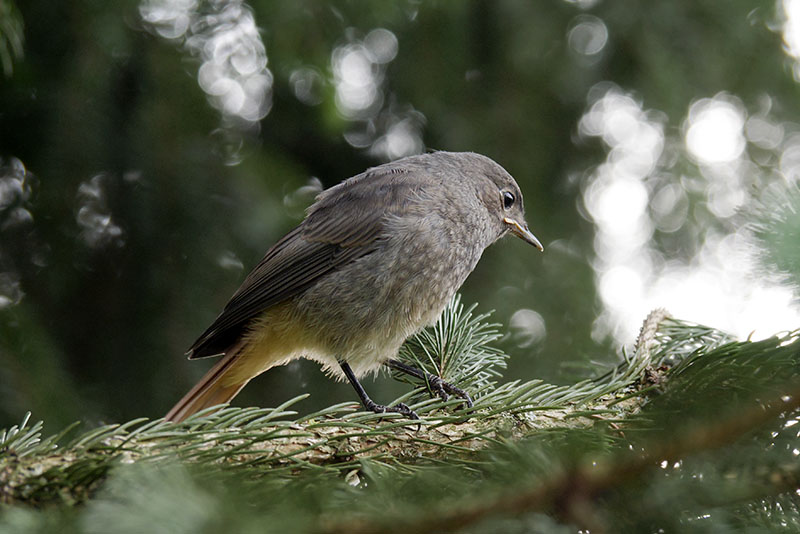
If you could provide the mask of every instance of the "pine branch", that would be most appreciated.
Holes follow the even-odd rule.
[[[590,503],[600,495],[658,468],[659,463],[679,461],[691,455],[725,446],[781,415],[800,409],[800,384],[791,384],[785,393],[747,411],[709,425],[696,425],[677,436],[675,440],[656,444],[643,451],[626,451],[605,462],[582,465],[571,471],[553,473],[552,477],[526,489],[514,488],[513,492],[500,494],[491,499],[472,500],[454,505],[450,503],[447,510],[438,510],[434,513],[405,521],[395,517],[391,523],[355,521],[323,526],[320,533],[381,534],[427,532],[455,532],[493,516],[540,512],[555,513],[568,522],[594,533],[613,532],[592,512]],[[796,488],[800,479],[800,465],[794,465],[785,470],[781,477],[770,477],[749,492],[748,499],[776,496]]]
[[[291,410],[300,397],[274,409],[229,409],[199,415],[181,424],[141,420],[93,430],[68,439],[63,436],[40,441],[41,426],[23,424],[0,435],[0,490],[6,503],[86,503],[79,516],[83,525],[126,525],[123,530],[136,533],[155,521],[201,525],[208,531],[253,529],[268,522],[274,529],[302,532],[351,532],[508,531],[516,517],[526,518],[518,531],[557,531],[566,521],[593,531],[682,531],[718,511],[745,530],[748,525],[800,524],[790,511],[800,509],[800,498],[792,491],[800,477],[795,425],[800,418],[800,331],[757,342],[737,342],[714,330],[668,318],[658,310],[646,320],[636,345],[617,367],[602,376],[567,387],[534,381],[487,385],[470,413],[455,411],[458,400],[446,403],[423,396],[413,407],[422,415],[419,429],[401,418],[358,412],[350,402],[299,419]],[[63,525],[66,507],[49,507],[44,515],[9,515],[0,525],[13,530],[22,524]],[[435,366],[447,335],[422,337]],[[454,305],[451,317],[462,330],[468,315]],[[461,343],[479,350],[481,344]]]
[[[404,356],[459,384],[478,388],[474,408],[464,412],[459,399],[444,401],[429,398],[424,384],[395,402],[409,402],[422,419],[412,424],[397,414],[377,414],[357,411],[355,403],[340,404],[295,420],[292,406],[308,395],[302,395],[274,409],[232,408],[204,411],[181,423],[141,419],[121,425],[108,425],[80,435],[65,443],[63,434],[40,441],[41,422],[27,429],[27,421],[5,433],[0,444],[0,500],[7,503],[20,502],[80,501],[86,498],[116,464],[160,462],[172,458],[203,465],[209,472],[248,468],[255,476],[289,477],[312,473],[341,475],[365,460],[405,466],[467,458],[501,440],[518,440],[534,431],[555,428],[583,428],[603,422],[611,426],[638,410],[645,397],[640,392],[652,384],[639,380],[645,369],[658,367],[663,354],[655,349],[659,323],[667,319],[662,313],[648,319],[633,356],[607,375],[570,386],[557,386],[538,380],[516,381],[496,386],[493,380],[507,357],[491,345],[499,335],[495,325],[485,323],[486,315],[474,316],[455,299],[435,326],[410,340],[403,350]]]

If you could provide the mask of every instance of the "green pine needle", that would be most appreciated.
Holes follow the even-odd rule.
[[[465,308],[461,301],[460,295],[456,295],[447,306],[435,324],[413,336],[401,347],[398,358],[403,363],[423,370],[467,391],[476,398],[493,388],[495,379],[501,377],[501,370],[506,368],[508,355],[491,345],[502,336],[499,330],[500,324],[486,322],[492,313],[473,315],[476,305]],[[420,389],[412,398],[417,401],[430,393],[426,382],[403,373],[393,372],[395,378],[415,385]]]
[[[792,288],[796,297],[800,299],[800,238],[800,190],[795,184],[784,187],[765,195],[766,199],[753,210],[751,229],[759,253],[758,257],[763,271],[768,275],[775,276]]]

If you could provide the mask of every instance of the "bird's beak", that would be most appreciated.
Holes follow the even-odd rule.
[[[503,220],[506,225],[508,225],[510,230],[518,237],[537,248],[540,252],[544,250],[542,245],[538,239],[534,236],[525,223],[521,224],[515,220],[505,216]]]

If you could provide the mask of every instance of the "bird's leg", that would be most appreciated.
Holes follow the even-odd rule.
[[[391,368],[400,371],[420,379],[425,380],[431,390],[439,396],[444,401],[448,400],[450,394],[462,398],[465,402],[467,408],[473,408],[473,403],[471,397],[467,392],[457,387],[450,384],[439,377],[426,372],[423,370],[405,364],[395,359],[389,359],[386,364]]]
[[[355,390],[366,410],[372,411],[376,413],[383,413],[390,412],[399,413],[411,419],[419,419],[416,413],[403,403],[398,404],[390,407],[378,404],[371,400],[361,384],[357,379],[349,365],[344,361],[338,361],[339,365],[347,378]]]

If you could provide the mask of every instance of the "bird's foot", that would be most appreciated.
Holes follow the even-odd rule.
[[[365,404],[365,408],[376,413],[399,413],[411,419],[415,420],[419,419],[418,415],[405,404],[403,403],[399,403],[393,406],[387,406],[378,404],[370,400]]]
[[[439,396],[443,401],[447,401],[451,394],[463,399],[466,408],[473,408],[473,403],[471,397],[467,392],[445,381],[441,378],[425,371],[393,359],[387,360],[387,365],[391,368],[413,376],[419,379],[425,380],[430,392]]]
[[[454,395],[464,400],[466,408],[473,408],[473,402],[469,394],[465,391],[443,380],[442,378],[431,375],[428,375],[428,381],[431,391],[438,395],[443,401],[447,401],[450,395]]]

